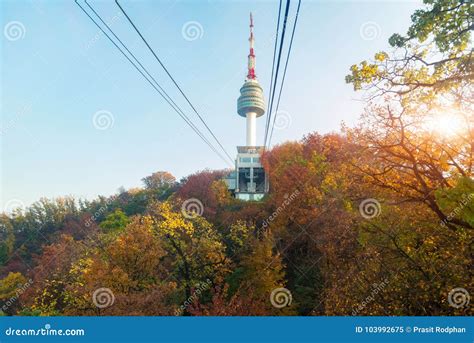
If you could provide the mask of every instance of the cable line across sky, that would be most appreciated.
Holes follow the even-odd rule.
[[[173,100],[159,84],[156,80],[136,57],[105,22],[101,17],[87,1],[84,2],[111,33],[136,62],[136,63],[132,60],[101,26],[83,7],[77,0],[75,2],[87,16],[100,30],[127,59],[142,76],[146,79],[159,95],[161,95],[163,98],[191,128],[227,165],[232,166],[224,157],[205,136],[193,122]],[[143,71],[138,67],[140,66],[143,70]],[[148,77],[144,74],[148,74]]]

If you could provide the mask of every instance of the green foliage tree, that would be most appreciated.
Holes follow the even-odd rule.
[[[112,213],[107,216],[104,221],[102,221],[99,225],[104,232],[107,233],[117,233],[123,231],[130,221],[128,217],[119,208]]]
[[[443,211],[448,214],[445,220],[441,222],[441,225],[445,226],[454,219],[457,219],[467,223],[472,227],[474,227],[474,183],[473,179],[466,177],[460,177],[454,187],[449,189],[441,189],[437,191],[435,195],[438,203]]]
[[[0,217],[0,266],[6,263],[9,259],[13,252],[15,243],[15,238],[12,225],[9,217],[3,214]]]
[[[6,277],[0,280],[0,311],[8,315],[14,314],[16,309],[20,307],[20,301],[19,297],[21,293],[20,291],[25,285],[27,281],[25,277],[20,273],[14,273],[10,272]]]
[[[386,52],[376,53],[373,61],[365,61],[351,67],[351,73],[346,77],[346,81],[353,84],[355,90],[365,89],[373,89],[377,95],[394,93],[400,95],[405,95],[413,92],[424,97],[448,90],[461,84],[469,84],[474,78],[471,37],[473,26],[474,5],[470,1],[456,0],[445,0],[441,1],[425,0],[426,8],[418,10],[412,15],[412,23],[406,35],[394,34],[389,40],[389,44],[398,49],[392,57]]]

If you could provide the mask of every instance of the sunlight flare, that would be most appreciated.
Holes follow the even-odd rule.
[[[458,113],[452,112],[437,112],[428,118],[423,127],[430,132],[437,135],[444,137],[451,137],[461,133],[466,127],[462,117]]]

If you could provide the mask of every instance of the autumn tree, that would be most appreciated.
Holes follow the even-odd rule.
[[[328,288],[326,300],[332,307],[331,314],[412,314],[416,315],[466,313],[466,308],[455,310],[447,304],[447,294],[456,284],[465,286],[473,283],[469,271],[469,247],[472,243],[472,231],[471,206],[467,200],[472,192],[474,121],[472,81],[473,77],[471,32],[473,27],[472,15],[473,3],[462,1],[427,1],[424,8],[415,12],[412,17],[412,23],[406,35],[395,34],[388,40],[394,52],[377,52],[372,61],[365,61],[351,67],[351,74],[346,77],[346,81],[353,84],[355,90],[365,90],[367,106],[358,127],[344,129],[349,142],[358,148],[347,162],[361,190],[372,188],[372,198],[377,198],[378,206],[376,215],[365,221],[354,216],[357,242],[348,252],[347,257],[353,263],[342,264],[341,273],[334,274],[339,281]]]
[[[93,249],[90,254],[76,261],[69,273],[74,280],[67,289],[67,306],[64,311],[68,315],[170,315],[174,308],[165,300],[173,295],[174,285],[173,281],[168,279],[168,271],[161,264],[162,259],[166,254],[159,240],[153,233],[151,221],[145,217],[140,218],[136,217],[132,221],[119,236],[104,249]],[[100,293],[105,297],[104,303],[101,302]]]
[[[239,276],[241,282],[237,291],[240,297],[249,297],[258,302],[263,299],[266,300],[264,308],[268,314],[273,314],[286,315],[294,313],[295,304],[290,304],[288,299],[288,305],[281,308],[276,307],[271,303],[277,299],[271,299],[272,293],[275,289],[286,287],[285,272],[285,267],[281,256],[277,250],[275,253],[275,241],[271,233],[267,232],[260,238],[250,236],[247,246],[248,251],[242,259],[238,267],[234,273],[234,277]]]
[[[239,222],[232,226],[231,233],[236,255],[238,255],[236,267],[226,278],[224,283],[217,285],[211,291],[212,297],[210,301],[204,302],[200,298],[195,302],[189,311],[194,315],[217,315],[221,316],[246,315],[290,315],[295,314],[295,302],[289,296],[284,299],[278,299],[271,293],[286,286],[284,266],[280,255],[274,252],[275,242],[270,232],[259,238],[246,233],[254,231],[243,228],[243,223]]]
[[[6,277],[0,280],[0,313],[4,313],[8,315],[12,315],[15,314],[18,308],[21,308],[20,297],[23,292],[23,289],[29,286],[25,277],[20,273],[9,273]]]
[[[216,183],[222,179],[226,172],[221,170],[212,171],[210,170],[203,170],[188,176],[180,181],[179,187],[174,197],[184,200],[191,199],[198,199],[203,205],[203,216],[209,219],[216,214],[220,201],[225,200],[225,196],[222,192],[223,188],[221,183]]]
[[[51,244],[44,247],[42,254],[35,258],[35,267],[30,274],[33,281],[32,285],[25,293],[28,299],[27,306],[29,310],[38,315],[58,315],[62,314],[67,304],[67,287],[74,281],[74,277],[70,274],[70,270],[74,264],[87,250],[87,246],[93,243],[93,236],[88,237],[86,241],[77,241],[73,237],[66,235],[62,235],[57,242]]]
[[[142,179],[142,181],[147,189],[154,189],[154,190],[172,187],[175,184],[176,180],[174,176],[168,172],[162,171],[158,171]]]
[[[21,260],[27,263],[31,263],[34,255],[41,253],[42,246],[46,243],[44,238],[53,240],[56,235],[59,236],[65,220],[71,216],[78,216],[81,211],[75,199],[71,197],[65,197],[52,200],[43,198],[34,203],[23,211],[10,217],[10,222],[13,228],[15,239],[14,249]],[[17,262],[13,259],[8,262]]]
[[[193,216],[185,215],[181,209],[174,210],[170,202],[151,204],[146,218],[152,222],[153,232],[163,243],[163,247],[167,253],[167,257],[164,262],[169,264],[177,282],[184,292],[184,300],[188,299],[192,294],[192,288],[195,284],[208,279],[213,280],[221,278],[228,272],[228,266],[229,262],[224,252],[224,247],[221,236],[213,226],[205,219],[201,216],[197,215]]]
[[[365,89],[369,95],[369,103],[359,126],[353,129],[347,129],[347,134],[353,142],[364,148],[355,165],[368,181],[378,187],[390,189],[399,195],[399,201],[418,202],[425,204],[452,230],[459,228],[470,229],[474,227],[467,221],[455,216],[446,221],[449,214],[438,203],[435,194],[440,189],[454,188],[461,178],[472,178],[473,169],[474,135],[473,72],[471,35],[473,3],[458,0],[444,1],[426,1],[424,9],[416,11],[412,18],[412,24],[405,36],[396,34],[391,37],[389,43],[396,48],[395,53],[379,52],[372,63],[366,61],[351,67],[351,73],[346,79],[356,90]],[[375,162],[369,157],[376,156]]]
[[[373,95],[377,95],[393,93],[399,95],[415,93],[420,96],[434,95],[441,92],[448,91],[462,83],[468,85],[474,78],[471,35],[474,27],[473,15],[474,7],[471,1],[457,0],[436,1],[432,0],[424,0],[425,8],[416,10],[412,17],[412,23],[405,35],[393,34],[389,40],[390,45],[396,49],[394,53],[378,52],[375,56],[373,61],[365,61],[351,67],[351,73],[346,77],[346,81],[353,84],[355,90],[365,89],[373,91]]]
[[[333,271],[334,251],[340,240],[345,235],[342,231],[350,223],[347,212],[358,193],[347,191],[352,182],[348,174],[347,160],[353,154],[353,148],[344,137],[336,134],[320,135],[313,133],[298,142],[285,143],[267,152],[262,160],[272,186],[267,202],[267,217],[259,228],[272,232],[276,240],[276,249],[281,252],[289,287],[298,303],[298,312],[307,315],[317,310],[325,313],[322,305],[324,284]]]
[[[0,217],[0,266],[7,262],[13,252],[15,240],[14,232],[13,231],[13,227],[8,216],[1,214]]]

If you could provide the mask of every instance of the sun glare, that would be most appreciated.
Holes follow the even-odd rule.
[[[461,133],[465,128],[464,122],[460,116],[451,112],[446,112],[442,113],[437,113],[430,117],[427,121],[425,127],[427,130],[438,135],[446,137],[450,137]]]

